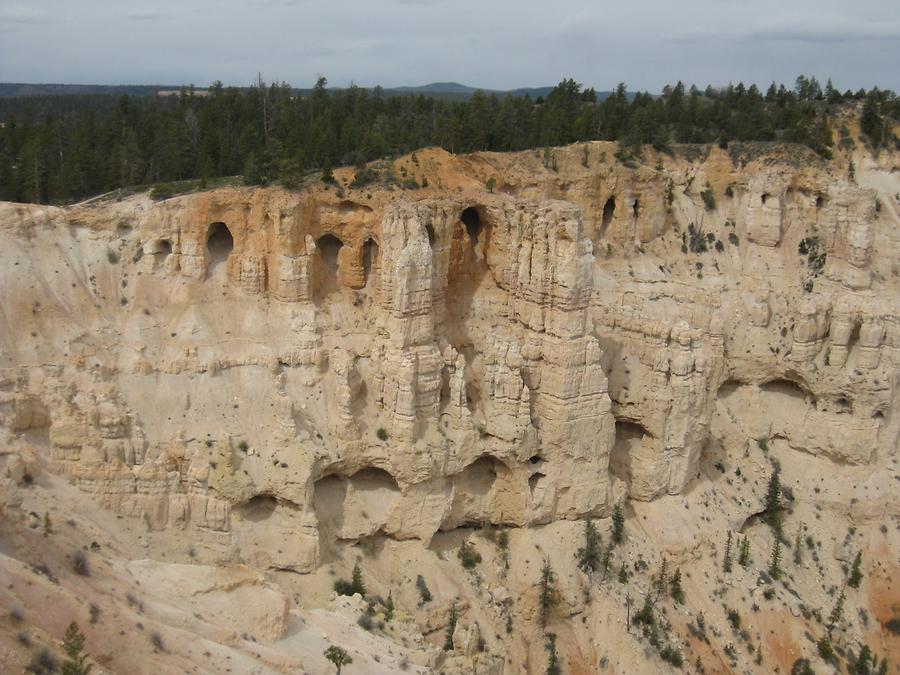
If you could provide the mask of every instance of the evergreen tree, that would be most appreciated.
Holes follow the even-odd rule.
[[[775,534],[776,538],[780,538],[782,530],[782,524],[781,501],[780,472],[777,465],[771,475],[768,483],[765,501],[764,514],[765,521],[769,524]]]
[[[665,556],[662,561],[660,572],[653,583],[657,593],[654,601],[658,600],[660,596],[665,591],[669,581],[667,574],[667,561]]]
[[[796,533],[794,542],[793,551],[793,558],[794,564],[798,566],[802,564],[802,523]]]
[[[830,637],[832,631],[843,619],[845,598],[846,598],[845,590],[843,587],[829,616],[828,630],[828,634]]]
[[[738,563],[745,568],[750,564],[750,545],[748,536],[744,535],[741,540],[739,550]]]
[[[862,555],[860,550],[855,557],[847,583],[851,588],[858,589],[863,576],[860,567],[861,567]]]
[[[628,576],[626,568],[625,563],[623,562],[618,573],[618,582],[621,584],[625,584],[628,580]]]
[[[612,540],[615,545],[621,544],[624,539],[624,516],[620,505],[618,503],[614,509],[612,519]]]
[[[603,579],[605,580],[608,574],[610,566],[613,547],[612,541],[605,547],[601,562],[601,566],[603,570]]]
[[[554,582],[555,576],[548,560],[545,561],[541,571],[539,603],[540,609],[540,624],[543,629],[546,625],[550,613],[557,600],[557,593]]]
[[[87,655],[83,651],[84,649],[85,637],[81,632],[77,623],[73,620],[67,628],[62,645],[67,658],[62,667],[62,671],[63,675],[86,675],[92,670],[92,665],[87,663]]]
[[[679,566],[673,576],[670,583],[670,594],[677,604],[683,604],[685,600],[685,594],[682,585],[682,575]]]
[[[726,573],[731,573],[732,569],[732,532],[728,530],[723,562],[723,571]]]
[[[546,675],[561,675],[561,668],[557,651],[556,644],[557,636],[553,633],[548,633],[545,648],[548,653],[548,663],[546,671]]]
[[[774,540],[769,565],[768,572],[771,577],[776,580],[780,578],[781,570],[780,564],[782,559],[781,546],[781,540],[776,536]]]
[[[358,563],[356,563],[352,571],[351,586],[353,593],[358,593],[365,598],[365,587],[363,582],[361,569]]]
[[[579,567],[586,572],[592,572],[596,570],[600,556],[600,547],[602,543],[602,539],[593,522],[589,517],[585,523],[585,541],[584,546],[578,549],[577,554]]]
[[[455,631],[458,620],[458,613],[455,599],[451,605],[447,627],[445,631],[445,639],[443,649],[446,651],[452,651],[454,648],[454,640],[453,635]]]

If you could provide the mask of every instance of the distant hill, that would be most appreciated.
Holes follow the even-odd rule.
[[[178,93],[184,85],[111,85],[0,83],[0,97],[5,98],[43,96],[86,95],[113,95],[146,96],[167,95]],[[437,82],[418,86],[406,86],[383,88],[382,93],[387,96],[422,95],[448,100],[466,100],[480,89],[454,82]],[[481,89],[486,93],[491,93],[501,96],[511,95],[519,97],[528,96],[535,98],[548,95],[552,90],[552,85],[542,87],[520,88],[509,90]],[[308,88],[296,88],[292,90],[296,95],[305,96],[312,90]],[[597,100],[602,100],[611,95],[610,91],[597,91]],[[194,91],[201,93],[207,90],[197,87]]]

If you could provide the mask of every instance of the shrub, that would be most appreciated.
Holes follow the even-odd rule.
[[[354,565],[352,573],[352,580],[348,582],[342,579],[337,580],[334,584],[334,590],[340,595],[351,596],[358,593],[365,598],[365,587],[362,578],[361,570],[358,563]]]
[[[635,615],[632,621],[636,624],[642,624],[647,626],[651,626],[655,624],[655,617],[653,611],[653,607],[648,593],[645,597],[644,603],[639,611]]]
[[[337,669],[337,674],[340,675],[343,666],[351,664],[353,660],[346,650],[338,646],[332,645],[325,650],[324,655],[326,659],[333,663]]]
[[[739,630],[741,623],[741,618],[739,613],[734,609],[727,609],[727,618],[729,622],[735,630]]]
[[[430,602],[433,598],[423,576],[419,574],[416,581],[416,586],[419,592],[420,598],[420,604],[424,604]]]
[[[74,553],[72,561],[73,571],[80,576],[90,576],[90,571],[86,555],[83,551],[79,550]]]
[[[330,184],[335,184],[336,180],[330,166],[327,166],[323,168],[320,178],[323,183]]]
[[[383,442],[387,441],[389,437],[388,433],[383,427],[379,427],[376,432],[377,438]]]
[[[831,641],[827,636],[823,636],[817,643],[817,649],[820,656],[827,661],[834,659],[835,655]]]
[[[246,453],[249,449],[249,445],[245,440],[241,440],[238,444],[238,449],[243,452]]]
[[[371,632],[374,627],[374,622],[371,616],[365,613],[363,613],[358,617],[357,621],[357,625],[358,625],[365,630]]]
[[[473,569],[482,561],[482,557],[471,543],[464,541],[460,546],[457,555],[464,569]]]
[[[700,193],[705,206],[706,210],[711,211],[715,209],[716,205],[714,193],[711,187],[708,187]]]

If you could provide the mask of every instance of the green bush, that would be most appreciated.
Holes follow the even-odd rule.
[[[471,543],[464,541],[460,546],[457,555],[464,569],[473,569],[482,561],[482,557]]]

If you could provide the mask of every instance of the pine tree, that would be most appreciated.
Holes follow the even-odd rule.
[[[682,576],[679,566],[673,576],[670,583],[670,594],[677,604],[683,604],[685,600],[685,594],[682,585]]]
[[[661,594],[665,591],[668,584],[667,569],[667,562],[666,558],[663,558],[660,572],[654,581],[654,586],[656,590],[656,597],[654,601],[658,600]]]
[[[776,467],[771,474],[767,489],[765,503],[765,508],[764,512],[766,521],[770,526],[775,534],[776,538],[780,538],[782,521],[780,495],[781,497],[780,476],[780,470]]]
[[[69,625],[66,631],[63,642],[63,651],[67,654],[67,659],[62,668],[63,675],[86,675],[92,670],[92,665],[87,663],[87,654],[83,653],[85,637],[81,632],[77,623],[73,620]]]
[[[385,621],[389,622],[393,619],[395,610],[395,606],[392,598],[392,594],[390,592],[384,606],[384,611]]]
[[[455,631],[458,619],[458,613],[455,599],[451,605],[447,627],[445,631],[445,639],[443,649],[446,651],[452,651],[454,648],[454,642],[453,635]]]
[[[601,566],[603,570],[603,579],[605,580],[608,574],[610,566],[613,547],[612,541],[606,545],[601,562]]]
[[[553,633],[548,633],[545,648],[548,653],[548,663],[546,671],[547,675],[561,675],[561,668],[556,646],[556,635]]]
[[[771,577],[776,580],[780,578],[781,571],[780,564],[782,559],[781,546],[781,540],[776,535],[774,542],[769,564],[768,572]]]
[[[741,540],[740,544],[738,561],[741,566],[745,568],[750,564],[750,545],[748,536],[744,535]]]
[[[585,524],[585,541],[584,546],[578,549],[577,554],[579,567],[586,572],[592,572],[596,570],[600,555],[600,547],[602,543],[602,539],[597,530],[592,520],[588,518]]]
[[[351,582],[352,593],[358,593],[365,598],[365,587],[363,582],[361,569],[358,563],[356,563],[353,568]]]
[[[628,580],[628,576],[626,568],[624,562],[623,562],[618,573],[618,582],[621,584],[625,584]]]
[[[557,596],[554,583],[555,577],[552,569],[550,565],[549,560],[545,560],[541,573],[539,602],[540,606],[540,624],[543,629],[545,627],[551,611],[557,600]]]
[[[793,558],[794,564],[798,566],[802,564],[802,525],[798,529],[795,538],[793,550]]]
[[[731,573],[732,569],[732,533],[729,529],[727,536],[723,564],[723,571],[726,573]]]
[[[843,587],[829,616],[828,635],[830,636],[832,631],[843,619],[845,598],[846,598],[845,590]]]
[[[618,503],[614,509],[612,519],[612,540],[615,545],[621,544],[624,539],[624,516],[620,505]]]
[[[861,551],[857,553],[857,554],[852,565],[851,571],[847,582],[849,586],[855,589],[858,589],[863,576],[860,568],[862,557]]]

